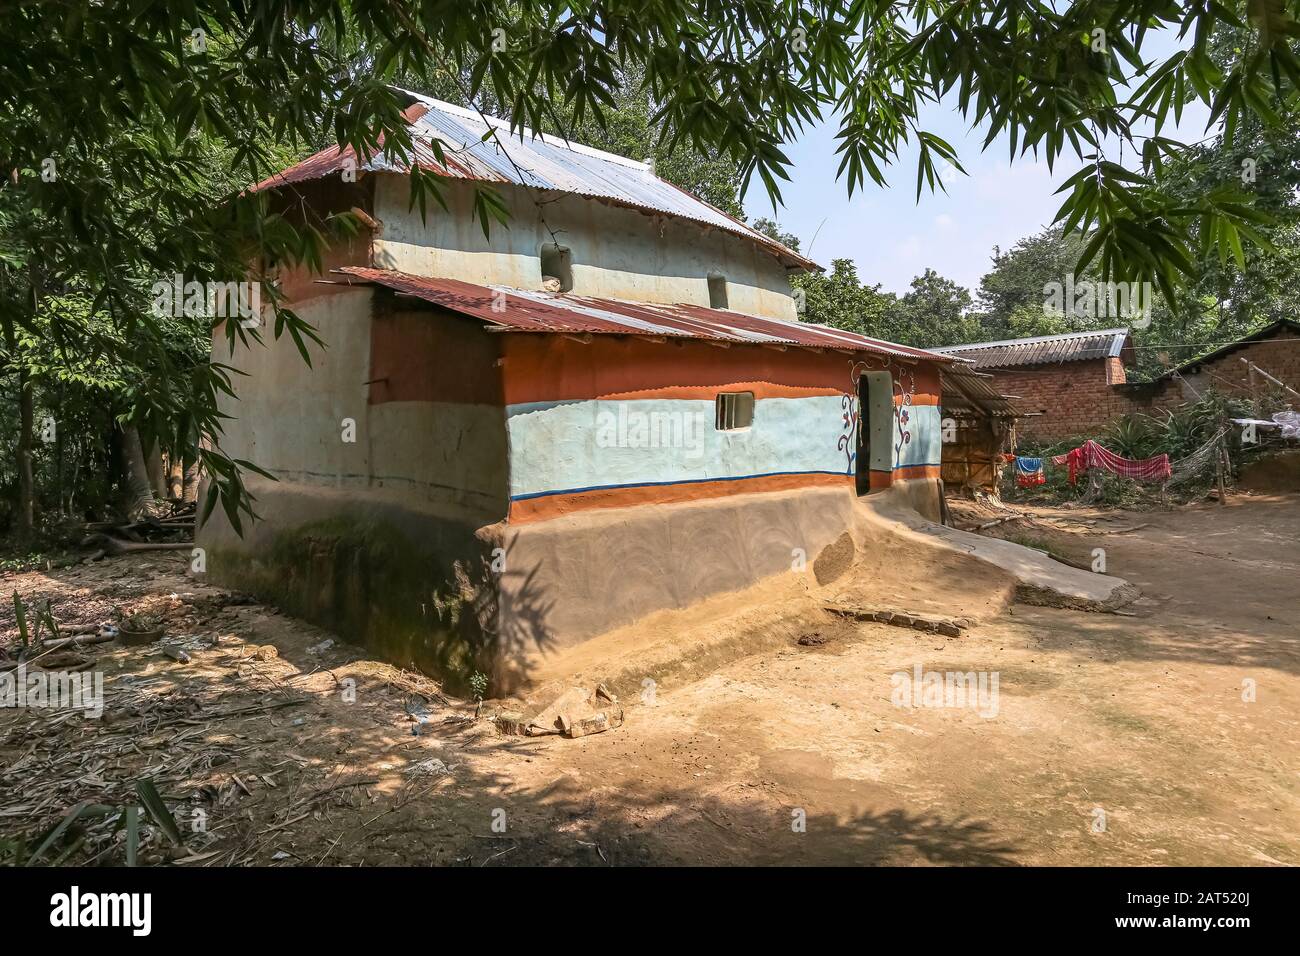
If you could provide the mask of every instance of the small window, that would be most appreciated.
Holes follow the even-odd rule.
[[[544,291],[561,292],[570,292],[573,287],[572,264],[571,249],[553,243],[549,243],[542,246],[540,253],[540,264]]]
[[[719,393],[716,398],[716,429],[721,430],[734,430],[748,428],[753,424],[755,402],[754,393],[748,392]]]
[[[711,273],[708,277],[708,284],[710,307],[717,309],[728,309],[727,286],[725,277],[716,273]]]

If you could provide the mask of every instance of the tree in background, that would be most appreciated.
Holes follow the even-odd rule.
[[[922,274],[913,278],[909,292],[899,298],[894,320],[896,329],[893,340],[904,344],[922,347],[933,347],[979,341],[982,336],[981,322],[971,313],[972,297],[968,289],[940,275],[934,269],[926,269]]]
[[[751,228],[779,242],[797,252],[801,251],[799,236],[792,233],[782,230],[778,222],[766,217],[760,217],[750,224]]]
[[[673,157],[681,146],[738,168],[742,189],[756,175],[775,200],[791,163],[781,146],[821,119],[837,124],[841,174],[849,191],[887,181],[885,171],[907,146],[917,147],[916,191],[935,187],[942,162],[961,168],[955,149],[920,124],[923,112],[944,97],[993,141],[1004,133],[1012,151],[1078,163],[1057,218],[1064,231],[1086,236],[1080,259],[1108,278],[1154,281],[1170,299],[1191,274],[1196,242],[1240,260],[1267,217],[1253,207],[1254,194],[1229,180],[1190,198],[1170,194],[1158,177],[1162,167],[1189,153],[1161,132],[1188,102],[1200,101],[1231,131],[1256,120],[1272,129],[1283,125],[1300,82],[1295,1],[1204,3],[1199,0],[1079,0],[1057,9],[1050,4],[745,0],[648,0],[642,3],[557,0],[278,0],[104,3],[97,0],[0,5],[0,179],[6,210],[32,209],[41,228],[17,232],[0,281],[4,368],[15,380],[20,432],[30,432],[30,391],[15,353],[17,327],[37,334],[51,355],[87,331],[39,322],[47,296],[82,292],[122,335],[106,340],[165,354],[164,333],[139,315],[138,282],[152,274],[180,271],[199,281],[259,280],[259,261],[319,262],[323,235],[279,221],[258,195],[233,194],[217,202],[196,171],[195,150],[205,140],[228,150],[239,183],[255,182],[280,165],[275,152],[329,139],[360,154],[408,159],[412,145],[394,78],[427,74],[434,63],[467,80],[466,98],[534,129],[610,127],[623,76],[638,75],[659,150]],[[225,387],[220,367],[207,366],[178,427],[199,437],[212,492],[205,509],[221,504],[235,527],[254,511],[239,474],[250,465],[223,456],[214,396]],[[313,332],[267,291],[274,336],[289,335],[308,359]],[[1209,39],[1224,25],[1243,31],[1243,53],[1226,71],[1213,59]],[[475,202],[484,231],[507,214],[490,186],[483,185]],[[421,210],[438,191],[438,171],[415,169],[411,181]],[[1105,142],[1120,140],[1141,160],[1129,170],[1106,154]],[[258,337],[226,322],[232,346]],[[366,50],[365,69],[354,69],[346,50]],[[1168,53],[1168,35],[1185,35],[1187,48]],[[172,400],[160,393],[141,404],[165,410]],[[1156,135],[1140,140],[1134,124],[1150,122]],[[20,443],[19,470],[31,459]]]
[[[861,282],[854,261],[842,258],[833,260],[830,272],[801,274],[792,279],[797,303],[802,303],[800,318],[810,322],[881,338],[894,328],[897,299],[894,294],[881,291],[880,285],[868,286]]]
[[[1050,283],[1062,283],[1067,276],[1073,275],[1082,243],[1078,236],[1064,236],[1059,228],[1047,227],[1035,235],[1019,240],[1006,252],[994,246],[991,269],[981,278],[977,296],[984,341],[1058,333],[1072,330],[1071,317],[1045,309],[1046,289]],[[1095,279],[1095,275],[1084,273],[1079,279]]]

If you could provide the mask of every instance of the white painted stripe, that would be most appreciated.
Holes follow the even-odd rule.
[[[740,478],[761,475],[810,472],[850,474],[848,457],[839,440],[845,433],[840,396],[819,396],[791,399],[773,398],[756,401],[754,423],[748,429],[720,431],[715,428],[715,403],[711,400],[593,400],[544,408],[511,406],[508,415],[512,497],[600,487]]]

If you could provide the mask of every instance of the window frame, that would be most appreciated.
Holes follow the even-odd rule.
[[[752,390],[729,392],[718,392],[715,396],[715,430],[729,432],[744,431],[753,427],[756,411],[756,399]]]

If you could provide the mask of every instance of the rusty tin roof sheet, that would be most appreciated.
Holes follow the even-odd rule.
[[[991,376],[976,371],[972,365],[960,361],[941,368],[942,407],[947,411],[966,411],[998,418],[1013,418],[1022,417],[1024,413],[1011,400],[1016,397],[1002,394],[993,383]]]
[[[903,359],[932,361],[948,365],[961,361],[935,352],[892,343],[820,325],[753,316],[744,313],[689,304],[664,305],[473,284],[454,279],[422,277],[396,271],[346,266],[334,272],[360,284],[376,284],[482,320],[508,331],[578,334],[590,333],[653,336],[872,352]]]

